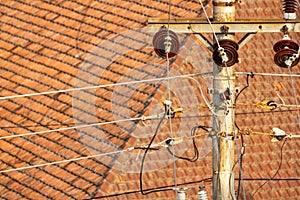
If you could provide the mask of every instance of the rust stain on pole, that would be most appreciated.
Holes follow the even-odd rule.
[[[235,65],[228,67],[222,67],[214,63],[213,69],[214,78],[213,85],[214,90],[213,99],[213,103],[215,107],[214,113],[218,114],[214,116],[213,123],[213,129],[216,134],[225,133],[229,134],[225,137],[221,136],[217,136],[213,137],[213,200],[227,200],[234,199],[234,177],[232,170],[234,155],[234,141],[230,135],[232,135],[234,131],[234,115],[233,102],[235,91],[234,92],[235,84],[235,79],[231,77],[234,77]],[[225,0],[213,0],[213,22],[230,22],[235,21],[235,0],[223,1]],[[218,40],[227,39],[234,41],[235,37],[234,34],[227,34],[228,30],[221,34],[217,34]],[[220,98],[220,94],[225,93],[229,88],[229,100]],[[224,110],[224,105],[228,104],[228,110]],[[230,79],[227,79],[229,75]]]

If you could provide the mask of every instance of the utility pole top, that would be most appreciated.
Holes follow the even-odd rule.
[[[215,33],[222,33],[222,28],[224,25],[229,28],[228,33],[270,33],[283,32],[283,27],[286,26],[290,32],[300,32],[300,20],[298,19],[293,20],[275,19],[254,19],[256,20],[250,19],[238,19],[235,21],[217,21],[211,18],[211,23]],[[214,33],[207,21],[203,19],[192,18],[190,19],[178,18],[180,19],[171,19],[169,25],[170,29],[176,32],[183,33],[190,33],[194,34],[203,33]],[[151,31],[157,31],[164,25],[168,24],[168,19],[150,18],[148,21],[148,26]]]
[[[283,40],[277,42],[274,46],[275,55],[274,59],[276,64],[281,67],[295,66],[299,61],[299,45],[289,39],[288,33],[293,32],[300,32],[300,20],[296,18],[295,0],[292,5],[289,0],[283,0],[284,19],[235,19],[236,10],[235,6],[238,0],[213,0],[213,18],[209,19],[205,11],[206,19],[193,18],[187,19],[182,18],[178,19],[168,19],[150,18],[148,21],[148,27],[151,32],[157,32],[164,26],[175,32],[182,33],[194,34],[199,41],[212,52],[214,62],[213,67],[213,88],[212,93],[213,109],[212,114],[213,118],[212,123],[212,137],[213,153],[212,162],[213,190],[212,192],[214,200],[235,200],[233,165],[234,167],[234,153],[236,134],[234,106],[235,96],[235,65],[238,61],[238,49],[245,45],[256,33],[282,33],[284,36]],[[214,34],[213,41],[209,41],[202,33],[209,33]],[[235,33],[245,33],[245,35],[236,43]]]

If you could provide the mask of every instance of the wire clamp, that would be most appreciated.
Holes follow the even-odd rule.
[[[286,132],[278,128],[273,128],[271,132],[271,134],[273,134],[271,141],[272,142],[277,142],[282,140],[287,136]]]
[[[165,143],[169,146],[171,146],[179,144],[183,142],[183,138],[182,137],[179,137],[175,138],[167,138],[165,141]]]
[[[273,111],[271,110],[275,110],[278,106],[276,102],[272,100],[264,100],[266,101],[259,102],[254,104],[255,107],[263,109]]]
[[[222,59],[222,63],[225,63],[229,61],[227,60],[229,60],[225,51],[223,47],[219,47],[218,49],[219,53],[219,55],[221,58]]]

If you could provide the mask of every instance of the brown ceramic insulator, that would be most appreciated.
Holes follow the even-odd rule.
[[[281,40],[276,43],[273,47],[273,50],[276,52],[282,49],[291,49],[297,51],[299,50],[299,46],[298,43],[295,42],[295,41],[287,39],[283,40]]]
[[[299,53],[295,50],[291,49],[281,49],[275,54],[274,59],[275,64],[281,67],[286,68],[288,67],[285,62],[287,60],[295,54]],[[292,63],[291,67],[292,67],[298,64],[299,62],[299,58],[295,58],[297,59]]]
[[[295,13],[297,9],[297,0],[284,0],[282,1],[283,7],[283,11],[286,13]]]
[[[213,59],[216,64],[223,67],[229,67],[237,63],[238,61],[238,53],[237,51],[239,47],[237,43],[232,40],[228,39],[221,39],[223,40],[219,40],[219,43],[222,48],[224,48],[224,50],[228,58],[228,60],[226,63],[226,64],[222,62],[222,59],[219,52],[217,43],[216,42],[213,46],[214,50],[213,55]]]
[[[166,39],[168,36],[169,35],[171,39],[170,41],[171,43],[171,48],[169,53],[168,54],[168,58],[172,58],[172,57],[176,56],[179,50],[179,41],[178,37],[175,32],[171,31],[173,30],[168,30],[164,27],[162,27],[154,36],[152,41],[154,48],[154,49],[157,55],[163,58],[167,58],[167,54],[165,50],[165,43]]]

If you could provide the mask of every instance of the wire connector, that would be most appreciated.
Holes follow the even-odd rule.
[[[290,67],[292,66],[293,62],[295,62],[299,56],[299,52],[296,54],[294,54],[288,58],[285,62],[286,65]]]
[[[163,104],[167,107],[171,107],[172,103],[170,100],[164,100]]]
[[[167,138],[165,141],[168,146],[171,146],[179,144],[183,142],[183,138],[182,137],[178,137],[176,138]]]
[[[225,51],[223,47],[219,47],[218,49],[219,53],[219,55],[221,58],[222,59],[222,63],[225,63],[229,61],[227,60],[229,60]]]
[[[277,108],[278,107],[275,101],[271,100],[264,100],[266,101],[262,101],[254,104],[255,107],[260,108],[266,110],[273,110]]]
[[[282,140],[287,136],[286,132],[278,128],[273,128],[271,132],[272,134],[273,132],[273,135],[271,141],[272,142],[277,142]]]

